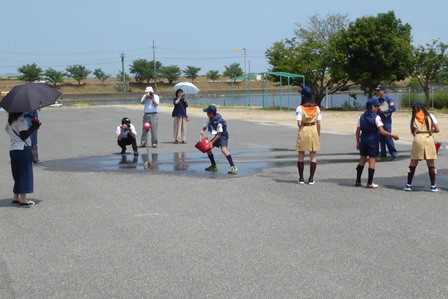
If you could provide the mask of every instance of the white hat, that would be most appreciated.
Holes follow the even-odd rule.
[[[154,92],[153,88],[151,87],[146,87],[145,92],[146,93],[150,92]]]

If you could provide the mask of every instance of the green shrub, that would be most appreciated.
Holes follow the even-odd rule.
[[[425,98],[424,96],[417,93],[412,92],[410,93],[403,93],[400,98],[399,103],[400,108],[410,108],[412,104],[413,103],[418,101],[423,102],[425,102]]]
[[[439,109],[441,109],[448,108],[448,92],[446,91],[442,91],[444,92],[436,92],[434,96],[434,108]]]

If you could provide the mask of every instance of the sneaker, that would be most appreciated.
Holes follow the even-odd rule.
[[[205,171],[210,171],[214,172],[218,171],[218,169],[217,165],[212,165],[210,166],[206,168],[205,167]]]
[[[139,155],[138,151],[135,151],[134,154],[134,156],[138,156]]]
[[[313,180],[308,180],[308,184],[310,185],[314,185],[315,183],[315,181]]]
[[[365,187],[369,189],[378,188],[378,185],[373,183],[371,184],[369,186],[369,184]]]
[[[119,153],[122,155],[126,153],[126,150],[125,149],[121,149],[123,150]]]
[[[412,185],[410,184],[406,184],[403,190],[406,191],[412,191]]]
[[[154,143],[152,146],[153,148],[157,148],[157,144]]]
[[[178,144],[178,140],[176,140],[175,139],[174,144]]]
[[[142,148],[146,147],[146,143],[143,143],[138,146],[141,148]]]
[[[438,185],[433,185],[432,187],[431,185],[430,191],[433,192],[437,192],[441,190],[436,186]]]
[[[359,181],[355,182],[355,187],[361,187],[362,186],[361,182],[357,182]]]
[[[302,184],[301,185],[305,184],[305,183],[304,179],[299,179],[298,182],[298,184]]]
[[[230,166],[230,168],[228,172],[228,174],[236,174],[238,169],[236,166]]]

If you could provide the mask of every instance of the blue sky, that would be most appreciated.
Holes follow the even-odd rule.
[[[239,63],[244,70],[244,53],[235,49],[246,48],[246,72],[262,72],[270,68],[263,53],[276,42],[292,37],[297,23],[305,25],[310,17],[316,14],[323,18],[329,14],[345,14],[351,22],[359,17],[393,11],[402,22],[411,25],[414,45],[423,45],[435,39],[448,43],[447,16],[448,0],[410,1],[381,0],[313,1],[291,0],[276,1],[264,0],[170,0],[119,0],[80,0],[76,1],[46,0],[8,1],[4,0],[1,6],[0,47],[0,74],[17,73],[17,68],[25,64],[35,63],[43,69],[52,68],[63,71],[68,65],[83,64],[90,70],[100,68],[114,76],[121,70],[121,53],[125,54],[125,69],[128,73],[128,65],[134,60],[142,58],[153,60],[153,40],[155,45],[155,58],[165,66],[177,65],[182,69],[189,65],[201,68],[200,75],[210,70],[222,71],[232,63]]]

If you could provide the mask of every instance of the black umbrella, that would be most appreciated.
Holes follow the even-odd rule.
[[[0,103],[0,107],[1,107],[9,113],[18,112],[32,112],[43,107],[50,105],[55,103],[56,99],[60,96],[60,92],[42,83],[26,83],[26,84],[14,86],[11,90],[3,99]]]

